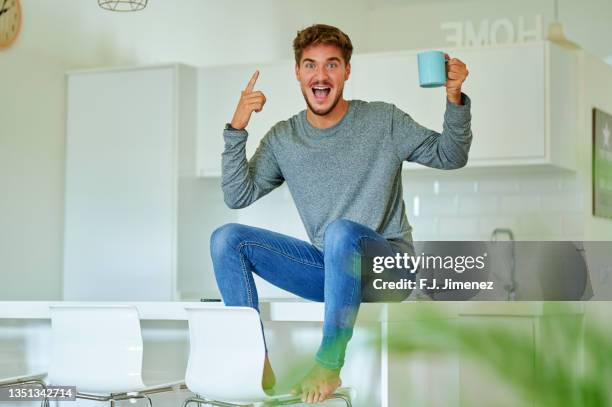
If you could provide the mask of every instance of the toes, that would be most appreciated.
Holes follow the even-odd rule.
[[[316,396],[316,392],[311,390],[310,392],[309,390],[307,397],[306,402],[310,404],[314,403],[316,401],[314,401]]]
[[[301,394],[301,398],[302,402],[306,403],[308,400],[309,393],[307,389],[302,388]]]
[[[334,392],[329,389],[326,389],[322,392],[321,393],[319,398],[319,402],[322,402],[328,399],[328,397]]]

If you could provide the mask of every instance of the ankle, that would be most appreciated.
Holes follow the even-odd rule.
[[[320,361],[316,361],[314,366],[312,370],[320,373],[327,377],[338,377],[340,376],[341,368],[333,368],[327,367],[319,362]]]

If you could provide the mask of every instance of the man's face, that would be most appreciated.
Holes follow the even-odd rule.
[[[304,49],[299,65],[295,66],[296,77],[300,83],[301,89],[307,104],[312,112],[317,115],[322,116],[326,115],[333,110],[342,96],[345,81],[349,78],[350,72],[350,64],[345,64],[341,50],[337,46],[331,45],[315,44]]]

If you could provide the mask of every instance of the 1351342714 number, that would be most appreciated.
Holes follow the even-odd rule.
[[[76,400],[76,386],[56,386],[34,387],[26,385],[16,385],[8,388],[0,388],[0,401],[32,401],[43,400],[72,401]]]

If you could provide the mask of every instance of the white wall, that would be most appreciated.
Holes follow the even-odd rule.
[[[582,54],[581,63],[584,74],[582,78],[583,82],[581,86],[581,104],[580,121],[582,129],[582,139],[578,146],[580,154],[581,175],[583,192],[586,198],[584,215],[585,223],[585,232],[588,239],[597,240],[612,240],[612,220],[598,217],[592,217],[592,109],[597,108],[612,115],[612,67],[606,64],[599,59],[588,54]]]
[[[362,51],[365,47],[369,51],[439,47],[447,43],[444,39],[449,32],[440,29],[440,23],[451,21],[471,21],[476,29],[486,19],[490,21],[503,18],[510,19],[516,27],[519,15],[525,18],[525,28],[529,30],[534,27],[534,17],[538,14],[542,16],[544,31],[548,22],[555,20],[555,0],[368,0],[367,30],[369,34],[365,43],[360,44]],[[575,41],[595,56],[603,59],[612,57],[612,44],[609,40],[612,36],[612,3],[608,0],[558,0],[558,19],[563,23],[567,37]]]
[[[526,28],[531,29],[534,25],[534,16],[540,13],[545,20],[550,20],[552,15],[551,0],[480,1],[476,0],[442,1],[429,2],[423,1],[392,1],[386,0],[381,2],[370,1],[371,8],[368,14],[368,29],[371,34],[368,38],[367,47],[372,50],[380,49],[385,50],[431,48],[439,47],[447,44],[446,38],[448,31],[442,30],[440,25],[444,22],[459,21],[472,21],[477,29],[483,20],[487,19],[491,21],[502,18],[509,18],[516,26],[519,16],[526,17]]]
[[[61,285],[60,273],[61,269],[62,233],[65,103],[63,80],[64,65],[59,61],[35,50],[19,46],[27,39],[28,31],[24,28],[23,37],[14,48],[0,55],[0,71],[3,77],[0,98],[0,273],[2,280],[0,287],[0,300],[58,298]]]
[[[64,155],[65,141],[65,100],[64,71],[90,67],[146,64],[178,61],[196,65],[210,65],[277,60],[291,57],[291,42],[298,28],[321,21],[339,25],[351,33],[356,42],[363,41],[364,4],[358,1],[329,2],[318,0],[307,2],[266,0],[255,2],[246,0],[224,1],[200,0],[152,0],[146,9],[137,13],[114,13],[100,9],[95,0],[23,0],[23,29],[15,45],[0,54],[0,68],[3,78],[0,94],[0,238],[0,299],[60,299],[61,293]]]
[[[432,170],[403,172],[404,199],[409,221],[413,227],[413,239],[418,240],[489,240],[495,227],[512,228],[517,240],[579,240],[584,239],[583,214],[586,203],[578,175],[573,173],[562,173],[546,170],[537,171],[520,169],[488,171],[470,170],[452,171]],[[271,228],[303,238],[307,238],[285,187],[273,192],[274,198],[260,201],[240,212],[239,221],[262,227]]]
[[[553,17],[552,0],[489,1],[355,0],[324,1],[246,0],[221,1],[205,0],[151,0],[147,9],[137,13],[112,13],[99,9],[95,0],[22,0],[24,22],[20,37],[13,47],[0,53],[0,70],[4,78],[0,98],[0,273],[0,299],[55,299],[61,297],[61,292],[65,111],[64,70],[88,67],[143,64],[178,61],[201,66],[276,60],[291,57],[291,41],[297,29],[315,22],[336,24],[350,34],[358,52],[370,52],[388,49],[438,47],[444,46],[444,36],[438,27],[441,21],[470,19],[477,23],[484,18],[531,16],[540,12],[547,21]],[[612,54],[611,34],[612,4],[606,0],[560,0],[560,17],[567,25],[567,32],[600,57]],[[289,219],[280,227],[285,232],[300,235],[302,229],[293,208],[281,190],[255,208],[277,207]],[[539,220],[542,228],[524,235],[534,235],[545,231],[565,233],[575,229],[574,210],[560,211],[549,220]],[[507,191],[481,202],[485,207],[495,201],[495,211],[489,207],[490,216],[512,220],[521,216],[507,212],[520,198]],[[439,228],[440,219],[453,220],[441,212],[422,222],[409,214],[417,229],[442,236],[446,227]],[[424,200],[435,199],[430,191],[435,180],[421,187],[406,179],[406,199],[409,206],[415,193],[420,193]],[[555,174],[543,182],[545,186],[536,196],[520,185],[517,193],[537,202],[541,209],[543,192],[558,180]],[[605,236],[610,222],[590,219],[586,231],[596,236]],[[462,221],[466,202],[481,195],[459,192],[455,216]],[[480,219],[477,226],[465,224],[485,237],[490,228]],[[609,103],[610,96],[593,87],[592,93]],[[450,183],[475,182],[486,185],[485,179],[468,178]],[[496,184],[516,175],[504,174],[490,181]],[[250,212],[246,212],[239,217],[246,222]],[[584,189],[581,194],[584,200],[588,191]],[[531,215],[539,219],[537,211]]]

